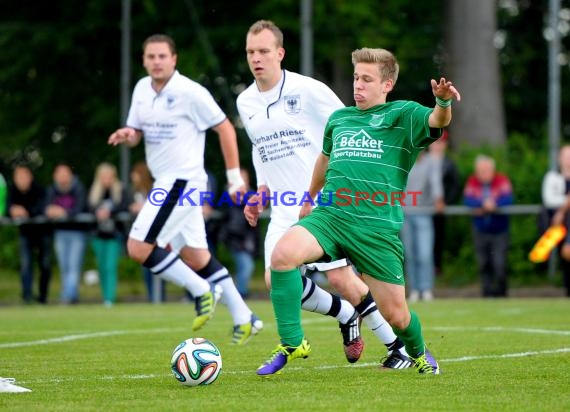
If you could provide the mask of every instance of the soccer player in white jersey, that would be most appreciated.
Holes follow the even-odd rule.
[[[300,209],[300,200],[310,184],[313,167],[322,147],[324,127],[330,114],[344,105],[329,87],[315,79],[282,69],[281,62],[285,55],[282,32],[272,21],[261,20],[251,25],[246,38],[246,50],[248,63],[255,80],[247,89],[238,96],[237,105],[240,116],[252,143],[252,154],[258,186],[258,195],[250,198],[244,212],[250,224],[256,225],[265,198],[271,205],[271,218],[265,240],[266,285],[271,289],[271,283],[277,281],[269,276],[270,257],[277,242],[291,225],[298,221]],[[381,364],[388,368],[405,368],[411,365],[401,342],[381,315],[365,284],[355,274],[345,259],[327,264],[316,264],[319,269],[333,268],[326,272],[329,280],[345,299],[340,298],[322,289],[306,276],[302,277],[303,285],[302,309],[332,316],[339,321],[346,357],[349,362],[357,362],[364,347],[359,330],[359,314],[363,321],[388,348],[388,354]]]
[[[126,126],[115,131],[108,139],[109,144],[116,145],[124,142],[134,147],[144,137],[146,159],[155,181],[149,197],[132,225],[127,245],[130,257],[149,268],[154,274],[185,288],[194,296],[197,315],[193,322],[193,330],[198,330],[212,317],[218,300],[227,305],[234,322],[233,343],[243,344],[263,327],[262,322],[254,315],[238,292],[228,271],[208,250],[200,196],[206,191],[207,176],[204,167],[205,130],[212,129],[218,134],[226,169],[230,194],[245,189],[241,176],[235,129],[211,95],[204,87],[179,73],[176,69],[177,54],[174,41],[167,35],[157,34],[147,38],[143,44],[143,64],[149,75],[139,80],[135,87]],[[169,244],[174,251],[168,249]]]

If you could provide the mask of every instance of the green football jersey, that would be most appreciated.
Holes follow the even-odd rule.
[[[403,213],[402,206],[413,206],[415,202],[414,197],[420,194],[406,192],[408,174],[420,152],[441,135],[441,129],[430,129],[428,119],[433,109],[412,101],[394,101],[372,107],[366,110],[361,110],[354,106],[341,109],[332,114],[326,125],[322,153],[329,157],[329,165],[326,175],[326,183],[319,203],[341,218],[364,226],[399,230],[403,222]]]

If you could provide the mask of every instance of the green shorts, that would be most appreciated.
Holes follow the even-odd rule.
[[[341,219],[332,211],[325,207],[318,207],[313,210],[311,214],[301,219],[297,224],[308,230],[317,240],[327,256],[334,260],[347,257],[358,271],[385,282],[400,285],[405,285],[403,265],[404,261],[403,248],[398,231],[391,229],[381,229],[359,226]]]

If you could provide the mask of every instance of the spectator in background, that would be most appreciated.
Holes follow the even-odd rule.
[[[9,192],[8,211],[9,215],[19,226],[20,260],[20,272],[22,287],[22,298],[25,303],[30,303],[34,300],[33,291],[34,267],[33,268],[34,256],[37,252],[37,262],[40,270],[39,287],[39,293],[36,298],[38,302],[43,304],[47,303],[50,282],[52,273],[51,266],[51,253],[53,238],[51,227],[45,224],[36,224],[25,221],[43,215],[45,208],[46,193],[44,188],[35,181],[32,170],[28,166],[19,165],[14,168],[13,175],[13,184],[10,188]]]
[[[133,165],[130,175],[131,185],[129,212],[135,216],[140,212],[153,186],[153,179],[145,161],[139,161]],[[141,264],[145,284],[149,301],[154,302],[155,298],[154,276],[150,269]],[[160,301],[164,302],[166,299],[166,291],[165,287],[166,283],[163,279],[159,279],[160,297]]]
[[[119,260],[122,253],[125,240],[125,230],[123,222],[117,218],[118,213],[127,212],[128,206],[127,194],[117,175],[117,171],[114,165],[105,162],[98,165],[88,198],[88,210],[96,215],[96,226],[92,238],[92,245],[97,263],[99,275],[99,283],[101,288],[104,304],[109,307],[115,303],[118,277],[118,270]]]
[[[79,299],[79,280],[82,269],[87,239],[86,224],[75,220],[79,214],[86,211],[86,198],[84,186],[74,174],[70,165],[65,163],[59,163],[55,168],[53,174],[53,184],[47,189],[46,209],[45,213],[47,217],[54,220],[55,225],[54,238],[56,254],[61,275],[61,303],[67,304],[72,303],[77,303]]]
[[[435,208],[435,212],[441,212],[444,206],[443,193],[443,186],[440,159],[433,157],[428,151],[422,151],[408,176],[407,192],[418,192],[415,204],[406,203],[404,223],[401,230],[401,236],[404,246],[406,277],[409,292],[408,299],[411,303],[421,299],[427,301],[433,300],[434,270],[433,252],[434,248],[434,230],[432,212],[427,210],[421,212],[421,208]]]
[[[461,176],[455,163],[450,157],[447,152],[448,142],[448,131],[444,130],[442,137],[429,146],[429,152],[431,156],[438,160],[441,167],[441,172],[443,184],[443,204],[440,210],[436,210],[433,216],[434,238],[434,259],[435,275],[441,273],[443,265],[443,256],[446,231],[446,224],[447,218],[444,212],[445,206],[457,203],[460,199],[462,190]]]
[[[219,241],[224,243],[228,248],[233,258],[235,269],[235,280],[236,286],[240,294],[245,298],[249,295],[249,285],[255,269],[255,258],[258,252],[259,233],[258,226],[253,227],[249,225],[244,215],[244,209],[247,199],[241,198],[239,204],[235,204],[230,207],[221,226],[219,237]],[[241,167],[241,175],[245,183],[246,191],[251,191],[249,173],[247,169]]]
[[[513,204],[513,194],[511,182],[507,176],[496,172],[496,167],[494,159],[480,154],[475,160],[475,172],[468,179],[464,191],[464,201],[466,206],[472,208],[473,235],[477,262],[482,284],[482,297],[507,297],[507,254],[509,243],[509,216],[505,214],[500,214],[498,208]]]
[[[565,145],[560,148],[558,159],[559,169],[547,172],[543,179],[542,186],[542,201],[544,208],[544,212],[541,217],[541,230],[545,231],[549,226],[563,224],[570,230],[570,215],[568,212],[570,209],[570,145]],[[566,295],[570,298],[570,232],[567,236],[560,249],[563,283],[566,289]]]

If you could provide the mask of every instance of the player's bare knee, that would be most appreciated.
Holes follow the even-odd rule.
[[[127,250],[129,257],[141,264],[146,260],[150,252],[144,245],[144,243],[130,238],[127,242]]]
[[[127,252],[129,257],[134,260],[138,261],[137,257],[138,255],[138,246],[135,242],[130,239],[127,242]]]
[[[196,271],[204,268],[211,260],[212,256],[208,249],[191,248],[191,247],[186,246],[180,249],[179,254],[182,260],[191,268]]]
[[[407,328],[410,322],[410,313],[407,311],[398,310],[394,310],[389,312],[384,316],[386,320],[390,325],[393,328],[397,329],[402,330]]]
[[[365,292],[363,293],[357,286],[356,282],[357,278],[352,279],[346,276],[340,276],[336,273],[327,272],[327,277],[330,285],[338,292],[349,302],[353,305],[356,305],[361,302],[363,294],[365,296],[368,290],[365,286]]]
[[[283,246],[274,248],[271,258],[271,268],[277,270],[288,270],[296,267],[301,265],[296,263],[294,255],[287,245]]]
[[[348,282],[340,277],[335,275],[330,272],[327,272],[326,274],[329,284],[336,290],[344,296],[347,291],[350,289],[346,286]]]
[[[392,328],[394,328],[400,330],[404,330],[408,326],[409,322],[405,322],[402,317],[398,318],[393,318],[388,322]]]

